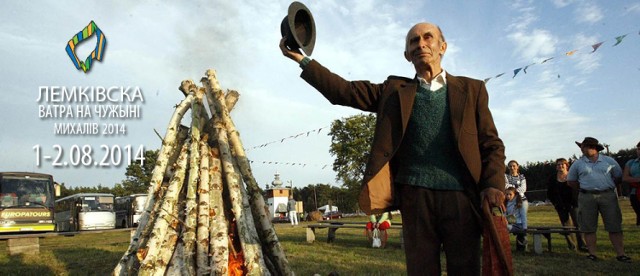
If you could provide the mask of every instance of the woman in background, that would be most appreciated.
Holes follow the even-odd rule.
[[[631,205],[633,209],[636,214],[636,227],[640,227],[640,204],[639,200],[640,196],[640,141],[636,146],[636,150],[637,158],[629,160],[625,165],[623,172],[623,181],[629,183],[631,189],[629,195]]]
[[[577,202],[578,192],[577,190],[570,187],[567,183],[567,178],[569,166],[567,159],[563,158],[559,158],[555,160],[556,166],[556,174],[553,174],[547,182],[547,197],[553,205],[559,217],[561,224],[566,227],[574,227],[578,228],[577,214],[578,206]],[[566,236],[565,235],[569,249],[573,250],[578,249],[581,251],[588,252],[582,234],[571,234]]]
[[[524,175],[519,173],[519,166],[518,162],[514,160],[510,160],[507,165],[508,172],[505,175],[505,188],[513,187],[520,196],[522,203],[522,219],[526,226],[527,218],[527,214],[529,205],[525,193],[527,189],[526,179]],[[517,234],[517,250],[525,250],[527,243],[526,234]]]

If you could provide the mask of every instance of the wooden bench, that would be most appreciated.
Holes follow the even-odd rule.
[[[545,237],[547,240],[547,247],[549,252],[552,252],[552,236],[551,234],[555,233],[560,234],[564,236],[575,233],[580,233],[580,231],[574,227],[554,226],[532,226],[524,231],[512,232],[515,234],[523,233],[526,234],[531,234],[533,239],[533,251],[538,254],[543,254],[542,243],[542,237]]]
[[[366,222],[319,222],[314,224],[310,224],[306,226],[306,237],[308,243],[313,243],[316,239],[316,229],[320,229],[327,228],[328,232],[327,237],[327,243],[331,243],[335,241],[336,231],[341,228],[358,229],[366,229]],[[402,225],[391,224],[390,229],[402,229]],[[404,245],[402,231],[400,231],[400,240],[402,249]]]

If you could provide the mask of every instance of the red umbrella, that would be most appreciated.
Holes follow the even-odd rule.
[[[507,227],[507,222],[504,214],[505,209],[504,205],[492,207],[491,209],[487,200],[483,200],[482,206],[484,219],[483,228],[483,246],[482,275],[494,275],[498,276],[503,275],[513,276],[513,269],[509,233]]]

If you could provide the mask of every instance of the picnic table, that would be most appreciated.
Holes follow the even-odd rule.
[[[310,224],[306,226],[306,234],[307,242],[312,243],[316,240],[316,229],[322,229],[326,228],[328,230],[327,237],[327,243],[331,243],[335,241],[336,233],[337,230],[342,228],[355,229],[366,229],[367,222],[360,222],[342,221],[328,220],[326,221],[319,221],[316,223]],[[402,229],[402,223],[392,224],[389,229]],[[401,247],[404,247],[402,231],[400,231],[400,237]]]
[[[552,252],[552,234],[556,233],[564,236],[575,233],[581,233],[577,228],[570,226],[529,226],[526,230],[522,231],[513,232],[514,234],[521,233],[527,234],[531,234],[533,239],[533,251],[538,254],[543,254],[542,243],[542,237],[545,237],[547,240],[547,247],[549,252]]]

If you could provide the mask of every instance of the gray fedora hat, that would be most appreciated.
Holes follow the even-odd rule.
[[[284,17],[281,23],[280,29],[282,37],[287,37],[285,44],[289,49],[294,50],[301,48],[304,53],[309,56],[312,54],[315,43],[316,29],[313,17],[308,8],[302,3],[295,1],[290,4],[288,11],[288,15]]]

